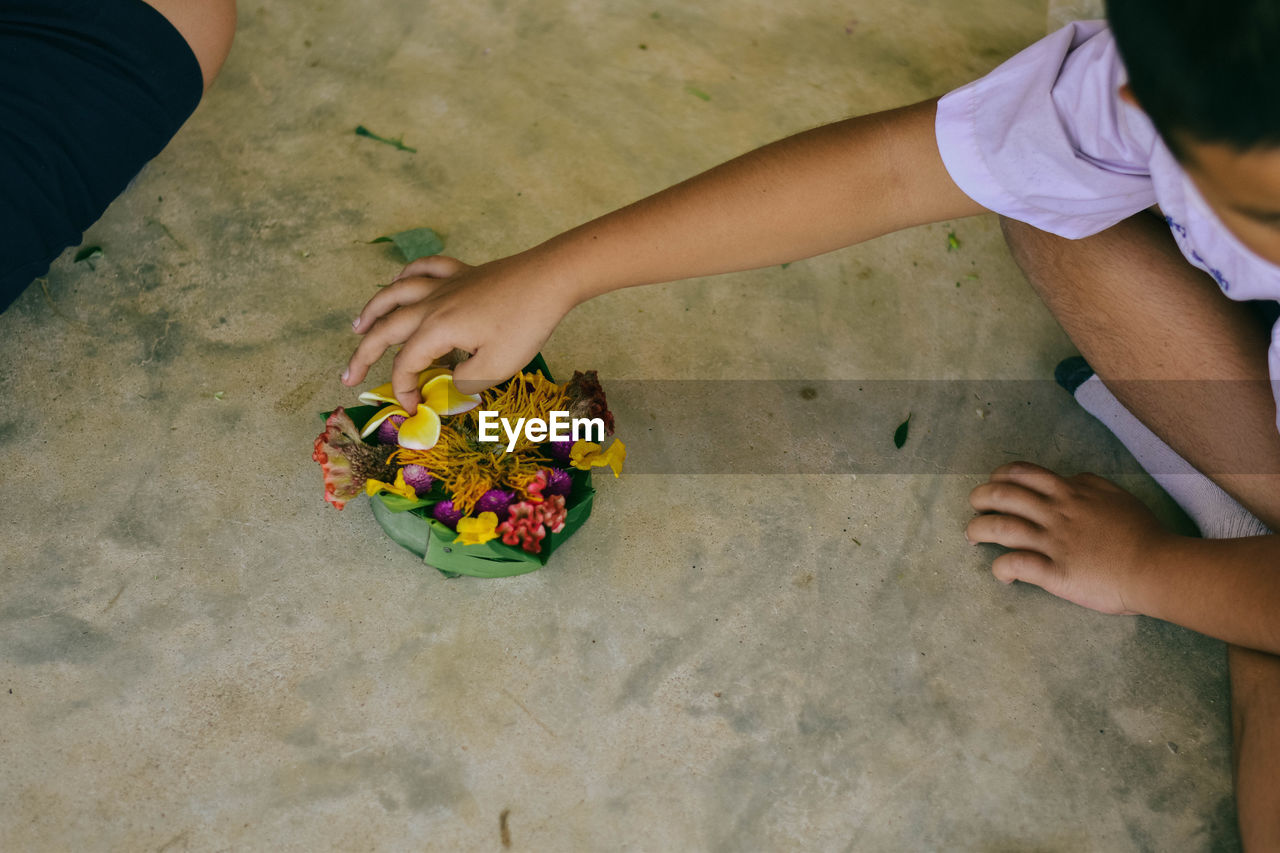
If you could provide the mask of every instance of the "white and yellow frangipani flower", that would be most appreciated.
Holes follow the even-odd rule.
[[[369,436],[388,418],[399,415],[407,418],[399,425],[398,442],[401,447],[416,450],[428,450],[438,442],[441,426],[441,417],[464,413],[480,405],[481,397],[477,394],[462,394],[453,383],[451,372],[445,368],[432,368],[420,374],[419,383],[423,402],[419,404],[417,412],[412,416],[396,402],[391,382],[359,394],[359,399],[366,404],[388,403],[365,424],[361,434],[362,439]]]
[[[361,393],[358,398],[360,402],[369,405],[381,403],[397,403],[392,383],[388,382]],[[420,373],[418,380],[419,389],[423,387],[432,380],[442,375],[449,375],[450,371],[446,368],[432,368]]]
[[[422,384],[421,392],[424,403],[443,416],[461,414],[477,407],[481,402],[481,397],[477,394],[462,394],[453,383],[451,374],[446,373],[431,378]]]
[[[397,404],[393,402],[375,413],[364,426],[361,431],[361,438],[366,438],[370,435],[386,420],[390,417],[398,415],[406,417],[410,414]]]
[[[426,403],[420,403],[416,414],[401,423],[398,435],[398,443],[400,447],[413,450],[428,450],[437,443],[441,429],[441,421],[438,413]]]

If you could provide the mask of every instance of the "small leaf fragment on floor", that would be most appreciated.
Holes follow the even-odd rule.
[[[952,251],[960,249],[961,245],[962,245],[954,230],[948,233],[947,238],[947,243],[948,251]]]
[[[500,838],[501,843],[504,848],[509,848],[511,845],[511,838],[508,820],[510,813],[510,809],[504,809],[500,814],[499,818]]]
[[[213,394],[214,399],[219,400],[223,400],[225,396],[225,391],[218,391]]]
[[[403,257],[405,262],[409,263],[420,258],[439,254],[444,248],[444,242],[442,237],[432,229],[423,227],[404,231],[389,235],[383,235],[368,242],[372,244],[389,242],[394,244]]]
[[[91,270],[96,270],[95,261],[104,256],[104,251],[99,245],[92,245],[81,248],[74,257],[74,263],[86,262]]]
[[[397,137],[393,138],[384,137],[374,133],[362,125],[358,125],[354,131],[356,135],[369,138],[374,140],[394,147],[400,150],[412,153],[416,153],[417,149],[404,144],[401,138]]]
[[[893,439],[896,448],[901,449],[907,440],[909,432],[909,425],[912,414],[908,414],[907,418],[899,425],[895,431]]]
[[[693,86],[686,86],[686,92],[704,101],[711,101],[711,95]]]

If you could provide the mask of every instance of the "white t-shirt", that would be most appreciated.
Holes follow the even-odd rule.
[[[950,176],[965,193],[988,209],[1071,240],[1094,234],[1157,203],[1188,262],[1212,276],[1227,297],[1236,300],[1280,300],[1280,268],[1253,253],[1219,222],[1166,146],[1145,113],[1121,99],[1118,92],[1127,77],[1111,34],[1103,21],[1074,22],[1024,50],[982,78],[943,97],[937,106],[936,133],[941,155]],[[1269,364],[1272,385],[1280,408],[1280,325],[1272,330]]]

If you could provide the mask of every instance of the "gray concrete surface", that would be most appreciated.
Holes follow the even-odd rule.
[[[826,121],[937,95],[978,75],[1044,32],[1044,0],[575,3],[568,1],[241,3],[238,41],[222,76],[186,128],[85,237],[106,251],[93,268],[66,255],[0,319],[0,461],[6,496],[0,550],[0,850],[500,850],[504,811],[512,850],[831,850],[1110,851],[1234,849],[1225,663],[1222,645],[1152,619],[1104,617],[989,576],[994,550],[965,544],[966,496],[989,465],[1021,456],[1064,470],[1133,471],[1122,449],[1063,394],[1010,392],[916,415],[901,470],[657,475],[658,462],[632,455],[633,474],[599,483],[595,517],[544,571],[506,581],[446,580],[382,537],[362,499],[339,515],[324,504],[311,450],[320,411],[354,398],[336,379],[353,344],[349,318],[399,266],[376,235],[427,224],[447,234],[448,252],[476,261],[511,252],[768,140]],[[622,438],[676,428],[625,391],[664,380],[969,381],[1044,380],[1072,347],[1019,277],[990,217],[917,229],[790,267],[611,294],[573,312],[545,347],[552,369],[596,368],[610,383]],[[886,456],[903,408],[887,394],[838,442]],[[1143,475],[1120,477],[1173,524],[1177,512]],[[357,123],[417,147],[413,155],[352,134]],[[928,448],[960,425],[983,441]]]

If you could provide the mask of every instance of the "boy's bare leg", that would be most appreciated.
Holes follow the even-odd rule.
[[[1233,768],[1236,781],[1237,809],[1245,851],[1280,850],[1280,657],[1229,645],[1228,656],[1231,684],[1233,735]]]
[[[1163,222],[1145,212],[1088,239],[1070,241],[1009,220],[1001,222],[1017,263],[1089,363],[1126,407],[1184,458],[1212,478],[1273,530],[1280,530],[1280,474],[1280,441],[1266,365],[1268,330],[1248,306],[1225,299],[1211,279],[1185,262]],[[1246,850],[1280,849],[1280,657],[1229,646],[1238,816]]]

